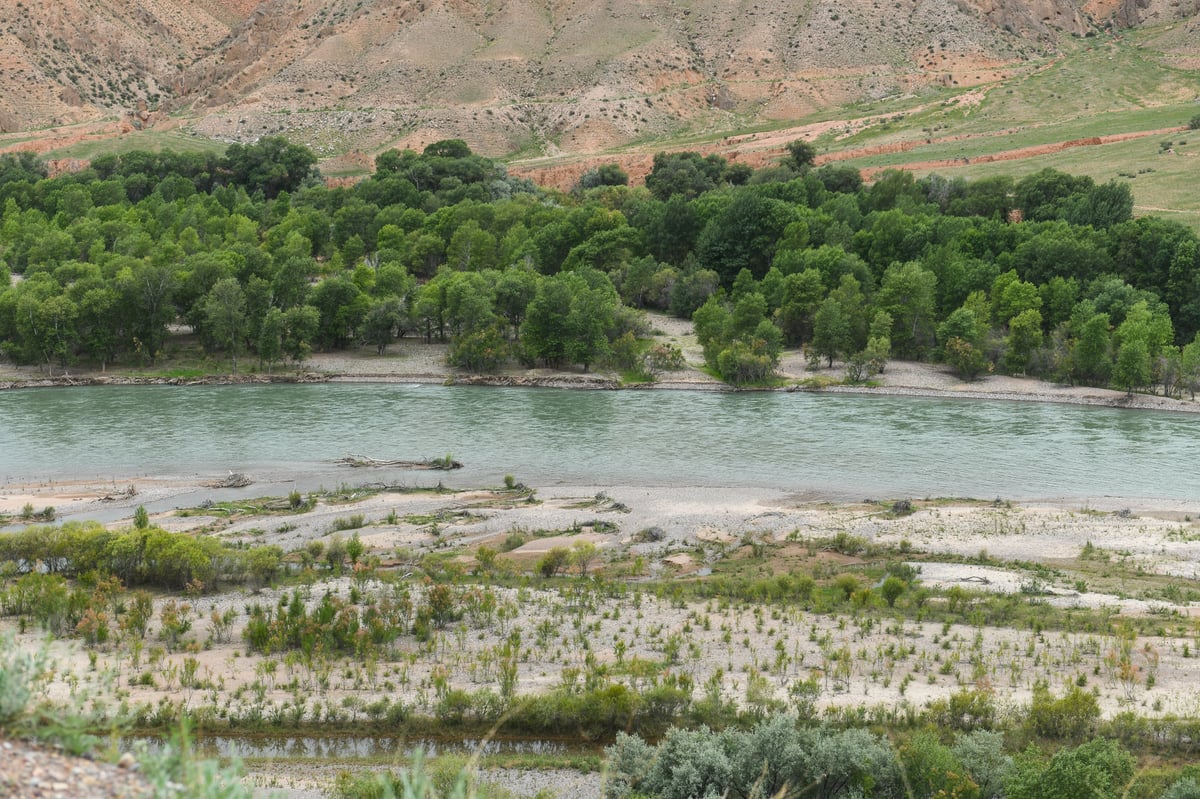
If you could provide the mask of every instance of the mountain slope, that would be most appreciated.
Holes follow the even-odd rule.
[[[1184,20],[1191,29],[1200,0],[966,0],[761,0],[677,2],[670,0],[519,0],[502,3],[466,0],[59,0],[34,14],[19,0],[0,0],[0,133],[117,118],[136,126],[155,125],[169,113],[183,116],[203,135],[223,140],[248,140],[283,132],[329,155],[355,150],[368,154],[391,145],[418,147],[439,138],[460,137],[485,154],[591,152],[638,140],[729,130],[764,121],[793,119],[847,103],[920,91],[925,86],[967,86],[1001,80],[1056,52],[1066,37],[1085,37],[1105,27]],[[1196,37],[1182,34],[1166,44],[1185,61],[1193,57]]]

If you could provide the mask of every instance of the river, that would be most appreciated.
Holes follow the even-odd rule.
[[[266,385],[185,387],[158,386],[20,390],[0,393],[0,479],[5,483],[83,478],[223,475],[229,470],[306,484],[375,479],[380,476],[334,466],[332,460],[350,453],[385,459],[422,459],[452,455],[467,465],[458,472],[405,472],[400,479],[412,484],[497,485],[507,473],[531,485],[623,485],[758,486],[838,498],[947,496],[1020,499],[1112,496],[1188,500],[1200,497],[1200,471],[1195,467],[1200,420],[1191,415],[1025,402],[767,392],[601,391],[379,384]]]

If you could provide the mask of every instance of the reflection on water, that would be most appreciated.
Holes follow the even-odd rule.
[[[430,757],[446,754],[488,755],[511,754],[561,755],[581,749],[563,742],[540,739],[448,739],[327,735],[315,736],[299,735],[277,736],[270,735],[234,736],[213,735],[197,737],[193,742],[193,749],[203,757],[250,759],[275,759],[306,758],[330,760],[385,759],[409,760],[419,752]],[[132,737],[122,742],[122,748],[135,748],[140,742],[152,751],[163,747],[164,739],[151,737]]]

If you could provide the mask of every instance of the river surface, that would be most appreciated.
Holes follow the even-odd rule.
[[[602,391],[378,384],[267,385],[179,387],[161,386],[37,389],[0,392],[0,482],[5,485],[31,481],[149,476],[219,476],[231,471],[310,485],[387,479],[404,485],[497,486],[507,473],[530,485],[756,486],[837,498],[947,496],[1014,499],[1116,497],[1200,500],[1200,418],[1191,415],[1026,402],[770,392]],[[333,460],[348,454],[407,461],[449,455],[467,465],[460,471],[385,473],[334,466]]]

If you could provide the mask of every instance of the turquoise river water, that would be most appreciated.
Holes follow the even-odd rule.
[[[220,475],[229,470],[328,485],[371,476],[331,464],[348,453],[384,459],[421,459],[451,454],[467,466],[458,472],[404,472],[410,484],[495,485],[508,473],[531,485],[624,485],[757,486],[836,497],[952,496],[986,498],[1081,498],[1106,496],[1200,500],[1200,416],[1027,402],[769,392],[599,391],[378,384],[318,384],[182,387],[102,387],[18,390],[0,393],[0,484],[73,478]]]

